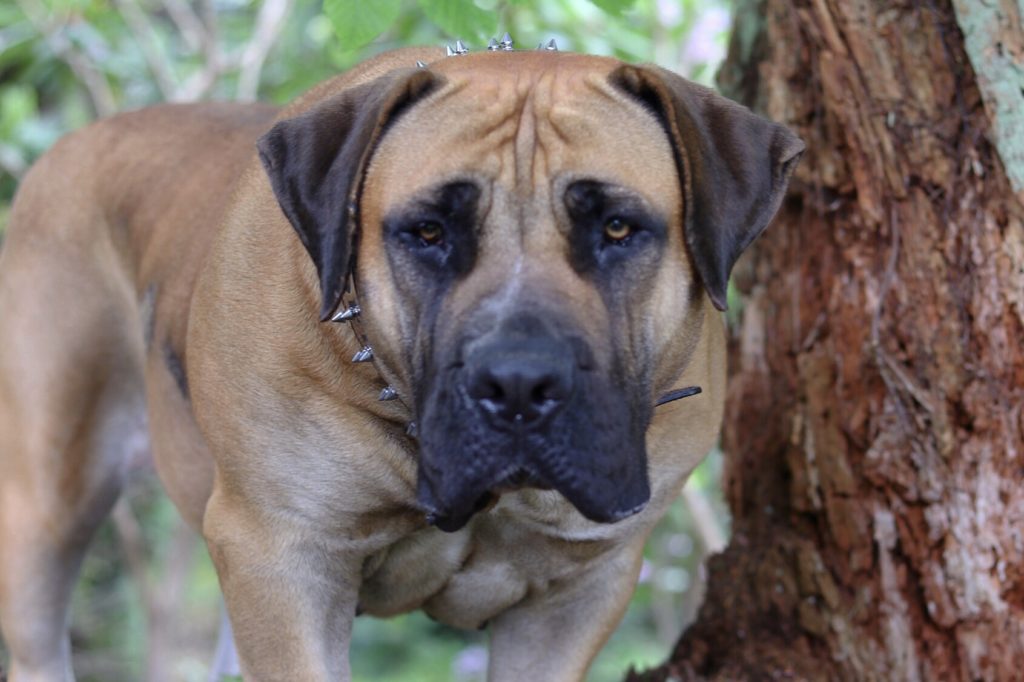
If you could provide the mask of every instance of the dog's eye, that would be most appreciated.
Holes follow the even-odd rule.
[[[439,223],[432,221],[423,221],[416,225],[414,232],[421,241],[423,245],[428,246],[437,245],[441,243],[443,239],[443,227]]]
[[[603,230],[606,241],[613,243],[620,244],[626,241],[633,233],[633,226],[627,222],[619,218],[612,218],[605,223]]]

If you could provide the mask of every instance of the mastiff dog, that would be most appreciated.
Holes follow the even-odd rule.
[[[715,443],[725,396],[724,310],[731,267],[775,213],[804,144],[788,130],[664,69],[548,49],[517,51],[507,38],[485,50],[408,48],[378,56],[316,87],[280,111],[263,105],[209,104],[159,106],[106,119],[61,140],[27,173],[14,202],[0,268],[0,617],[13,682],[70,680],[72,672],[67,624],[69,595],[89,539],[114,503],[128,475],[151,459],[168,494],[189,524],[203,534],[218,575],[246,682],[348,680],[348,642],[357,613],[385,617],[417,609],[453,627],[490,629],[489,680],[579,681],[622,615],[636,583],[644,541],[691,471]]]

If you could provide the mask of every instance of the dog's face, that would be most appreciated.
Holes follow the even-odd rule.
[[[612,522],[642,508],[649,496],[644,438],[654,404],[653,375],[660,361],[667,375],[680,368],[670,341],[683,333],[683,319],[703,309],[693,303],[699,288],[684,256],[681,195],[670,141],[654,114],[608,82],[608,69],[594,71],[592,60],[548,58],[518,59],[518,74],[507,78],[508,59],[447,60],[436,68],[445,78],[445,85],[394,123],[372,156],[360,202],[364,229],[360,243],[359,292],[377,327],[372,337],[390,340],[380,357],[388,366],[403,367],[417,415],[421,450],[419,499],[443,528],[458,528],[498,490],[524,485],[556,488],[588,518]]]
[[[682,372],[699,335],[706,293],[722,307],[728,271],[742,248],[764,227],[776,207],[800,146],[788,132],[685,82],[681,96],[662,72],[624,67],[615,60],[542,52],[477,55],[447,59],[424,71],[391,76],[362,87],[362,104],[351,94],[280,125],[261,142],[261,153],[279,200],[319,267],[327,314],[337,305],[338,289],[354,246],[355,221],[345,219],[352,205],[360,217],[355,275],[365,327],[380,365],[414,413],[420,446],[418,499],[441,529],[455,530],[502,491],[527,486],[556,489],[589,519],[611,523],[641,510],[649,498],[645,437],[656,399]]]

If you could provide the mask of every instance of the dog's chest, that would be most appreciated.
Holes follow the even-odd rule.
[[[457,533],[445,533],[434,528],[425,528],[403,538],[367,561],[360,596],[360,611],[371,615],[389,616],[421,608],[436,620],[457,627],[471,629],[480,627],[528,595],[545,591],[551,583],[571,578],[581,567],[607,547],[606,541],[582,542],[564,537],[555,528],[524,523],[512,514],[499,511],[479,515]]]
[[[387,616],[423,608],[434,618],[457,627],[477,627],[520,599],[527,583],[496,538],[481,534],[474,523],[458,532],[449,534],[433,528],[423,529],[403,538],[380,553],[370,558],[364,570],[364,581],[360,593],[360,610],[372,615]]]

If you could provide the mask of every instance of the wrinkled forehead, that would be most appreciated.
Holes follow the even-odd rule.
[[[584,177],[635,188],[655,206],[670,214],[678,201],[678,176],[668,136],[652,111],[610,84],[607,76],[621,63],[612,59],[543,51],[478,53],[444,59],[429,66],[445,80],[442,87],[401,115],[383,138],[369,169],[373,185],[400,189],[405,195],[460,175],[493,182],[524,195],[545,194],[576,179]]]

